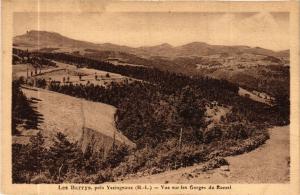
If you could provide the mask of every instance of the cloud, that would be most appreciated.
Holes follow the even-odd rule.
[[[275,50],[285,49],[289,48],[289,35],[288,28],[281,27],[275,19],[271,13],[265,12],[261,12],[263,13],[250,14],[246,17],[240,14],[227,13],[222,15],[219,19],[212,21],[209,27],[210,34],[207,40],[213,44],[238,45],[258,46]]]

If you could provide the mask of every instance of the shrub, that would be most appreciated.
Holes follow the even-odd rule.
[[[208,128],[205,132],[204,130],[203,138],[203,142],[207,144],[207,143],[211,143],[213,141],[220,140],[222,138],[223,134],[223,133],[220,126],[214,126],[213,128],[209,129]]]

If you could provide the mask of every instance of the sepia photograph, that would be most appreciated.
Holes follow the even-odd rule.
[[[294,22],[297,12],[287,3],[262,4],[248,3],[216,3],[216,7],[209,3],[182,3],[183,7],[171,3],[129,2],[96,4],[100,1],[77,1],[72,5],[60,0],[54,1],[28,0],[26,4],[20,2],[13,8],[14,4],[6,0],[6,19],[3,25],[7,27],[3,53],[4,57],[2,85],[3,124],[1,173],[3,181],[1,186],[9,194],[28,193],[102,193],[106,194],[131,193],[193,194],[197,193],[220,194],[250,194],[259,188],[259,194],[269,194],[274,186],[275,194],[287,193],[296,194],[299,164],[299,108],[299,88],[298,80],[299,76],[298,45],[295,35],[298,29]]]
[[[290,158],[289,149],[290,95],[289,70],[290,66],[289,53],[289,14],[280,12],[218,13],[67,13],[20,13],[13,14],[12,89],[12,183],[82,183],[97,184],[105,182],[188,183],[284,183],[289,182],[289,170]]]

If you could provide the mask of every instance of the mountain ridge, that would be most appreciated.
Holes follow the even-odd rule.
[[[48,48],[46,47],[58,48],[62,47],[67,48],[75,48],[92,49],[102,51],[106,51],[125,52],[136,55],[140,57],[145,57],[158,56],[171,58],[180,57],[189,57],[202,56],[226,53],[231,55],[234,54],[245,53],[249,53],[259,55],[268,55],[277,57],[288,56],[290,51],[288,50],[275,51],[258,47],[251,47],[243,45],[235,45],[231,46],[223,45],[213,45],[203,42],[193,42],[178,46],[173,46],[168,43],[164,43],[157,45],[151,46],[131,47],[123,45],[119,45],[111,43],[95,43],[87,41],[83,41],[70,38],[62,35],[56,32],[43,31],[31,30],[25,34],[16,36],[13,38],[13,42],[14,46],[37,48]]]

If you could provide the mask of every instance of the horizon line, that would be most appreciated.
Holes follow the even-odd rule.
[[[164,44],[169,45],[173,48],[179,47],[194,43],[201,43],[206,44],[212,46],[223,46],[234,47],[236,46],[254,48],[260,48],[277,52],[283,51],[290,50],[290,48],[281,49],[279,50],[269,49],[259,46],[252,46],[239,44],[235,45],[223,44],[211,44],[207,42],[201,41],[197,41],[187,42],[183,44],[178,45],[174,45],[167,42],[162,42],[157,44],[151,45],[132,46],[122,44],[111,42],[100,42],[88,40],[84,40],[70,37],[71,36],[67,36],[59,32],[44,30],[40,30],[30,29],[32,30],[28,30],[22,34],[17,35],[13,36],[13,39],[18,36],[26,35],[28,33],[33,31],[40,32],[55,33],[67,38],[72,39],[76,41],[81,41],[90,43],[95,44],[110,44],[123,47],[128,47],[136,49],[143,47],[153,47],[157,46],[164,45]]]

